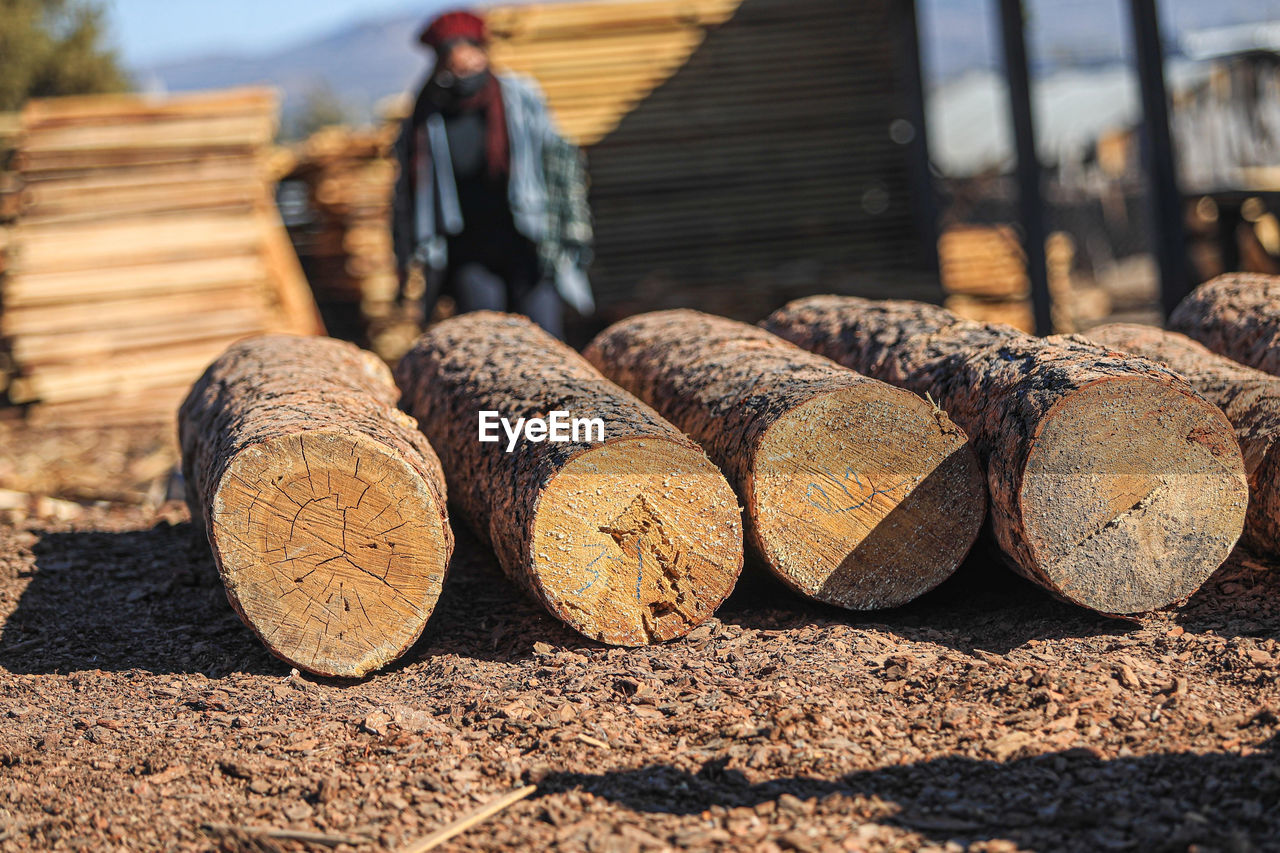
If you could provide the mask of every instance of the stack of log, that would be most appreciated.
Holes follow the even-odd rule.
[[[1063,600],[1106,614],[1140,613],[1184,602],[1225,559],[1248,523],[1249,542],[1272,551],[1280,544],[1280,492],[1274,487],[1280,420],[1280,379],[1230,362],[1182,336],[1136,326],[1100,329],[1097,344],[1078,336],[1031,337],[1007,326],[970,322],[932,304],[825,296],[794,301],[755,327],[684,309],[639,315],[609,327],[580,355],[521,317],[478,311],[435,324],[399,362],[394,376],[407,417],[390,407],[397,391],[381,361],[345,343],[280,335],[238,343],[208,369],[182,407],[181,430],[189,503],[205,526],[234,608],[276,654],[316,673],[358,676],[389,661],[409,647],[435,606],[452,543],[443,499],[494,551],[505,573],[556,617],[589,638],[619,646],[678,639],[711,615],[732,589],[743,564],[744,528],[765,566],[799,594],[851,609],[896,607],[949,577],[965,556],[988,512],[993,539],[1012,568]],[[1178,322],[1214,345],[1280,373],[1280,279],[1228,280],[1202,290],[1179,311]],[[599,433],[563,422],[555,440],[555,415],[598,420]]]
[[[980,322],[1003,323],[1028,332],[1035,330],[1025,256],[1018,236],[1010,226],[952,226],[944,231],[937,244],[946,308],[963,317]],[[1045,244],[1054,327],[1060,332],[1070,332],[1107,314],[1110,308],[1104,293],[1096,288],[1081,292],[1073,286],[1072,273],[1075,251],[1073,239],[1064,232],[1052,232]]]
[[[1230,422],[1180,375],[1167,367],[1068,335],[1039,339],[1005,326],[969,322],[939,307],[918,303],[826,296],[799,300],[772,314],[764,324],[771,332],[859,371],[934,399],[969,434],[987,469],[992,531],[1010,567],[1062,599],[1103,612],[1117,614],[1143,612],[1181,601],[1194,592],[1225,559],[1243,530],[1248,496],[1245,468]]]
[[[4,287],[0,331],[7,341],[17,373],[8,390],[11,402],[32,405],[27,414],[40,422],[53,424],[169,421],[186,388],[210,359],[239,337],[267,331],[317,332],[322,326],[275,207],[262,162],[275,130],[278,97],[270,90],[246,89],[159,99],[135,96],[92,96],[33,101],[22,111],[15,159],[19,207]]]
[[[390,237],[390,203],[396,168],[390,152],[398,128],[393,123],[370,129],[324,128],[293,149],[291,161],[280,180],[297,182],[305,188],[306,210],[288,230],[327,327],[333,335],[361,343],[392,362],[407,349],[417,334],[418,324],[398,310],[396,300],[398,282]]]

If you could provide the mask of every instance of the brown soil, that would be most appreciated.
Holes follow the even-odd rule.
[[[277,827],[370,837],[371,843],[338,850],[395,850],[529,779],[539,792],[439,849],[630,851],[674,849],[839,851],[900,849],[1041,850],[1280,850],[1280,688],[1280,571],[1240,550],[1182,610],[1121,623],[1057,602],[979,553],[942,587],[907,608],[859,615],[802,601],[753,568],[715,618],[682,640],[645,649],[611,649],[583,640],[525,599],[497,571],[488,552],[462,531],[444,594],[421,642],[392,670],[356,683],[301,678],[268,654],[233,614],[182,505],[151,508],[97,505],[0,524],[0,850],[320,850],[324,848],[201,826]]]

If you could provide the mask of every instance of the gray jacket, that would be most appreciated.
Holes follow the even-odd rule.
[[[555,201],[548,198],[546,157],[566,146],[553,121],[537,82],[522,75],[506,73],[498,75],[507,125],[509,154],[508,200],[517,231],[538,246],[563,299],[584,315],[595,309],[584,267],[590,252],[566,250],[564,235],[549,233]],[[411,261],[418,263],[439,272],[447,266],[447,238],[462,231],[463,226],[442,115],[431,111],[424,118],[414,112],[404,122],[394,151],[400,168],[393,201],[393,245],[402,280]],[[417,152],[419,132],[415,117],[424,122],[427,151]],[[579,232],[571,242],[582,239]]]

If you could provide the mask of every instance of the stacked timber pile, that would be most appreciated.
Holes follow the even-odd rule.
[[[18,209],[19,196],[17,192],[18,180],[12,169],[12,162],[19,129],[19,116],[15,113],[0,113],[0,287],[3,286],[11,240],[11,231]],[[12,371],[10,359],[6,350],[0,348],[0,395],[7,390]]]
[[[21,115],[16,159],[20,205],[4,287],[0,331],[8,343],[17,373],[8,391],[12,403],[35,404],[28,414],[45,423],[145,422],[170,419],[188,386],[211,359],[237,338],[267,331],[316,332],[323,328],[274,205],[272,189],[264,177],[262,157],[274,134],[278,99],[270,90],[248,89],[159,99],[131,96],[94,96],[32,101]]]
[[[394,360],[410,346],[418,330],[416,319],[403,316],[396,306],[397,279],[390,235],[390,203],[396,168],[390,153],[397,127],[389,123],[379,128],[358,130],[342,127],[323,128],[297,147],[283,181],[297,181],[305,190],[305,210],[288,229],[329,333],[367,346],[388,360]]]
[[[766,328],[795,343],[873,377],[931,396],[969,435],[987,468],[992,532],[1012,568],[1064,599],[1106,613],[1138,613],[1185,600],[1225,559],[1243,530],[1248,497],[1245,467],[1234,432],[1222,412],[1198,395],[1182,376],[1157,363],[1119,353],[1072,335],[1038,339],[1005,326],[971,323],[937,306],[901,301],[880,302],[829,296],[798,300],[768,317]]]
[[[513,6],[489,12],[495,65],[531,75],[542,85],[562,130],[588,153],[596,240],[592,278],[603,317],[613,319],[650,308],[691,307],[752,321],[783,302],[818,288],[841,292],[940,299],[935,275],[921,262],[926,256],[912,211],[911,139],[920,139],[903,112],[911,86],[892,34],[902,23],[902,4],[876,0],[631,0],[627,2],[574,2]]]
[[[1018,236],[1010,226],[954,226],[946,229],[939,239],[938,252],[946,307],[958,315],[975,321],[1004,323],[1027,332],[1033,331],[1034,325],[1025,255]],[[1075,331],[1082,324],[1105,317],[1110,307],[1104,293],[1096,287],[1082,292],[1073,287],[1072,276],[1075,248],[1071,237],[1063,232],[1053,232],[1045,242],[1054,325],[1059,332]]]

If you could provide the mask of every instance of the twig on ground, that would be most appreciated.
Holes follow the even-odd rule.
[[[373,843],[373,839],[365,836],[329,834],[309,831],[266,827],[242,826],[218,823],[204,823],[202,829],[217,833],[242,833],[282,840],[291,840],[331,847],[336,847],[343,844],[356,846]]]
[[[426,853],[448,840],[489,818],[534,793],[537,789],[535,785],[529,785],[512,791],[493,800],[461,818],[435,832],[416,841],[401,849],[399,853]]]

